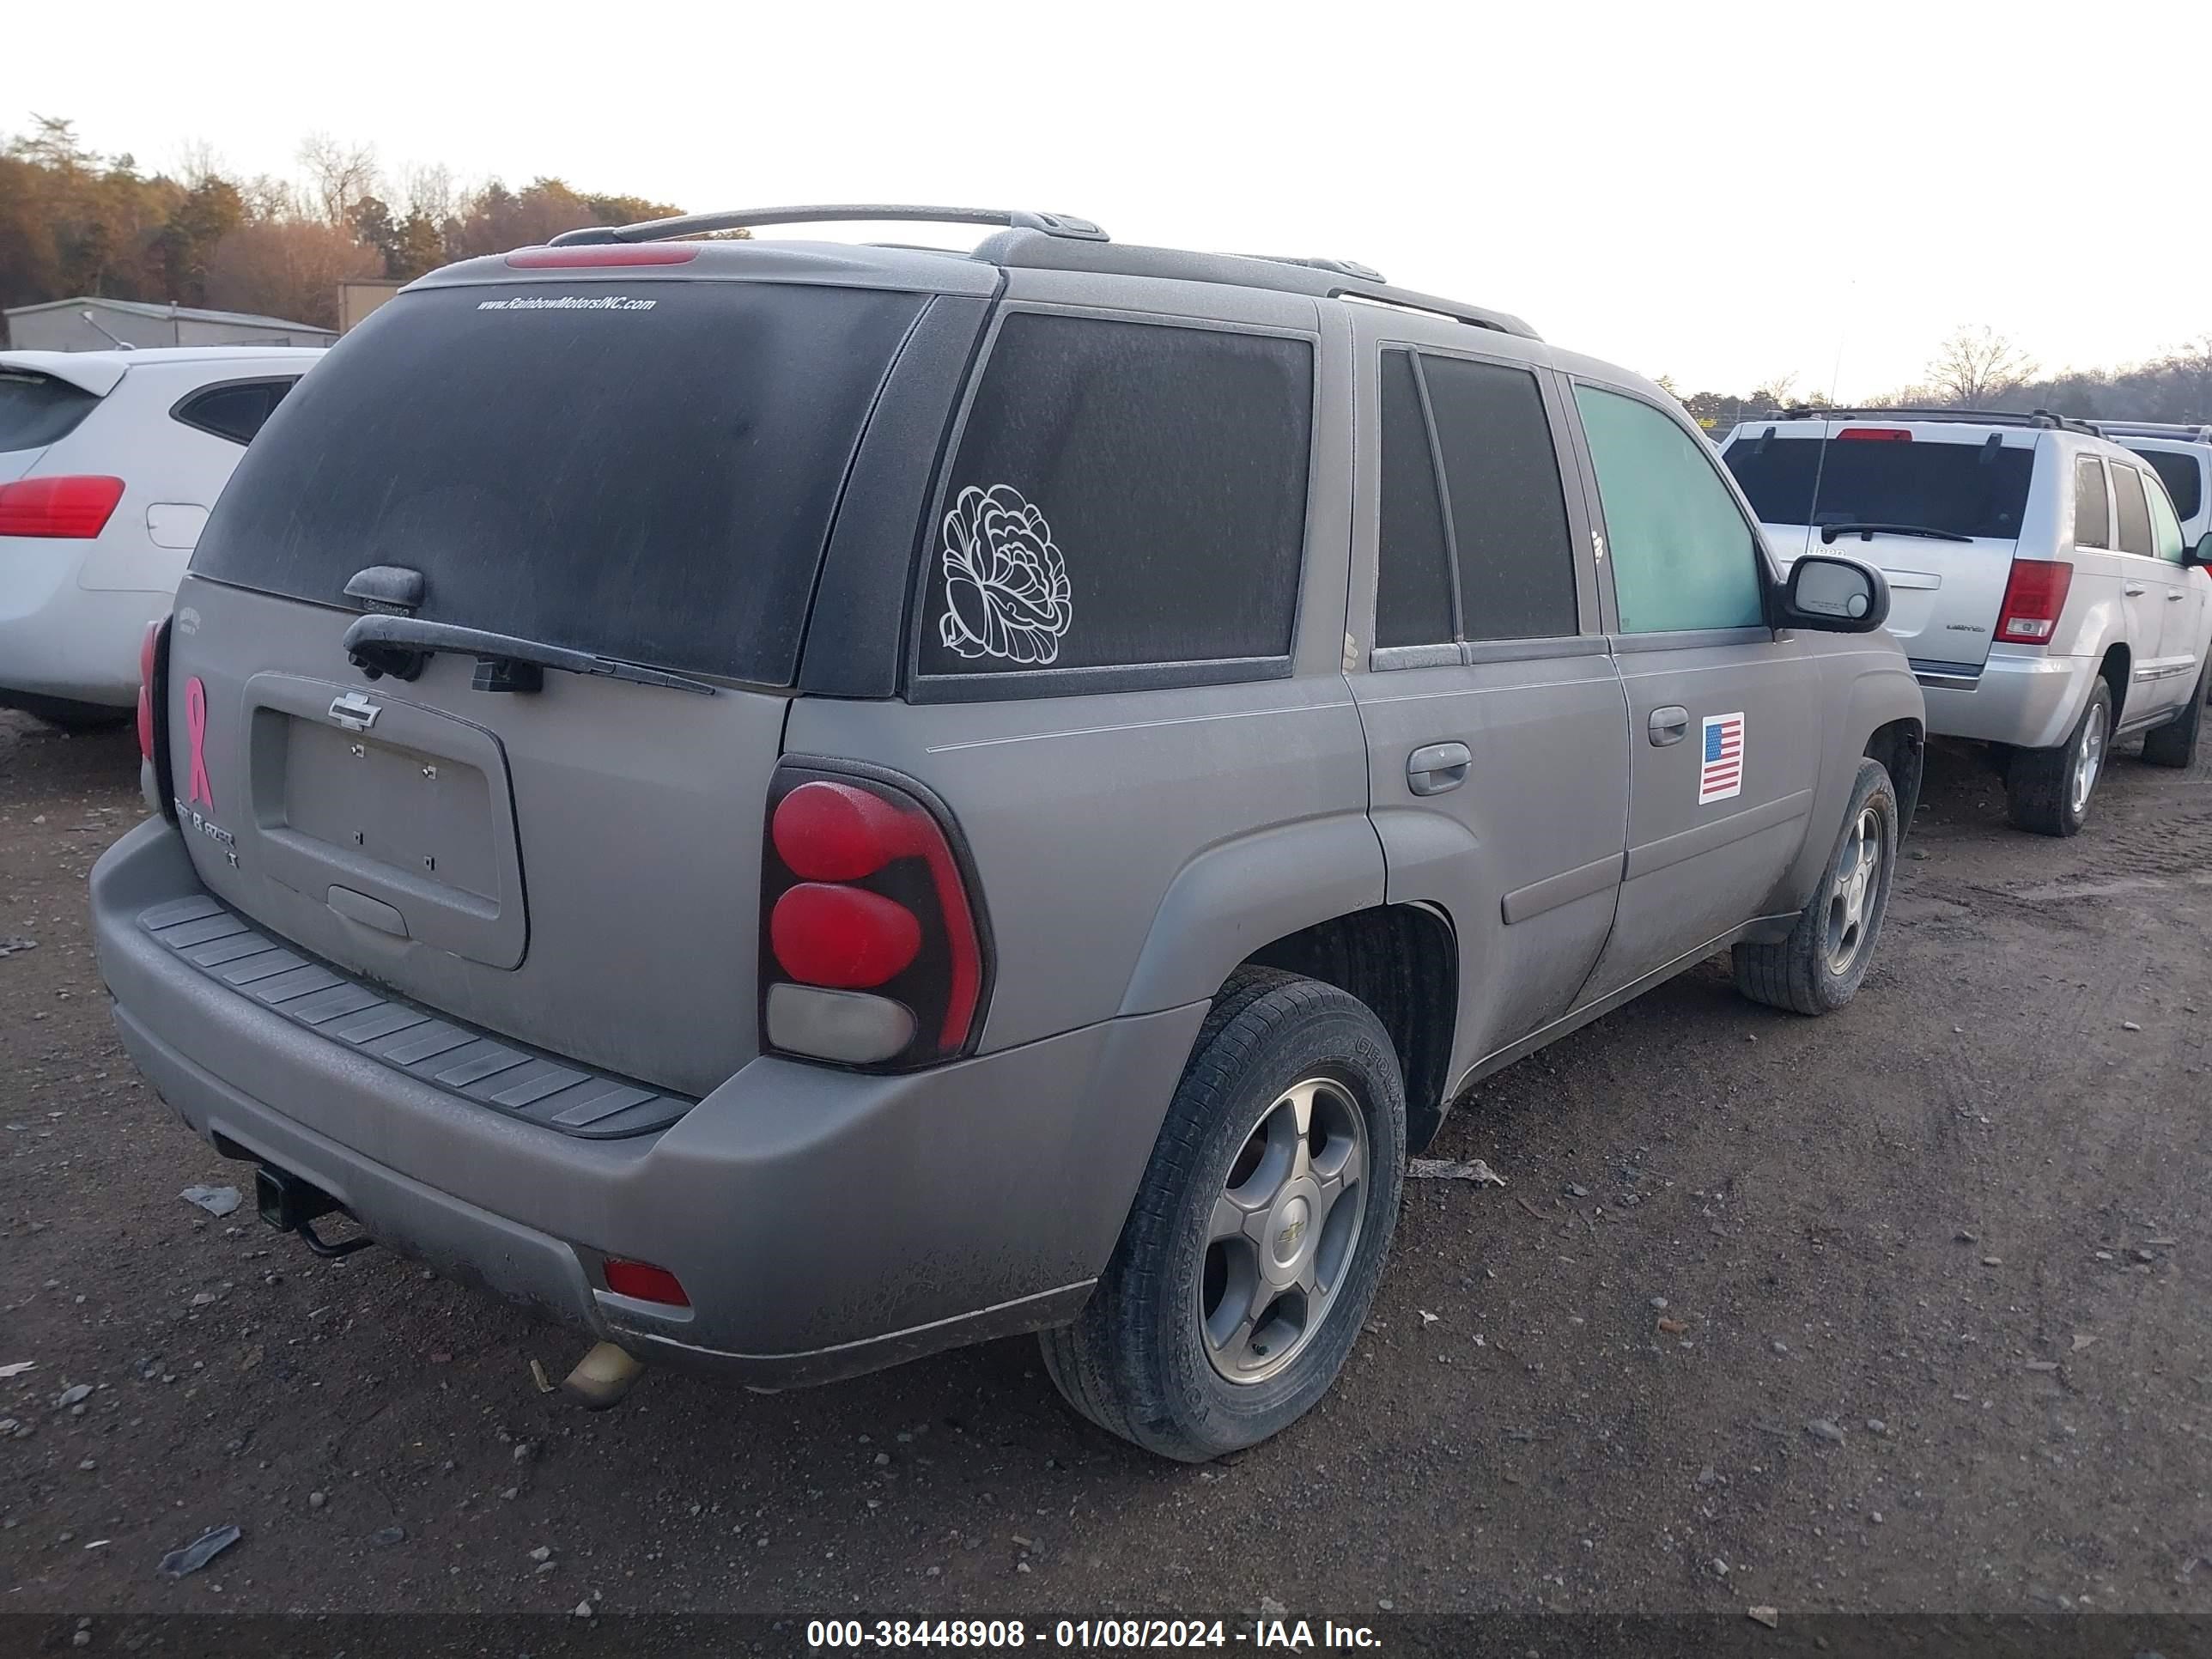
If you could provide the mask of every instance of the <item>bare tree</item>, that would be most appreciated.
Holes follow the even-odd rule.
[[[307,173],[309,192],[325,223],[336,228],[350,225],[353,210],[362,199],[378,191],[378,169],[373,145],[348,146],[341,143],[319,131],[303,140],[297,155]]]
[[[447,167],[442,163],[413,164],[403,169],[399,200],[408,214],[416,214],[441,226],[457,216],[465,193]]]
[[[1797,372],[1790,371],[1770,377],[1753,391],[1751,402],[1771,409],[1787,408],[1793,404],[1792,393],[1798,377]]]
[[[2003,397],[2031,379],[2038,371],[2038,365],[2009,339],[1985,325],[1978,329],[1962,325],[1941,344],[1924,372],[1931,390],[1943,401],[1961,406],[1978,406]]]

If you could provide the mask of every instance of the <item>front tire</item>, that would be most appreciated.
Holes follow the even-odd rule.
[[[2145,738],[2142,755],[2146,763],[2166,768],[2185,769],[2194,763],[2207,697],[2212,694],[2212,657],[2209,657],[2188,703],[2174,720],[2150,732]]]
[[[1325,1394],[1350,1353],[1372,1301],[1398,1214],[1406,1149],[1406,1114],[1401,1072],[1387,1032],[1366,1005],[1339,988],[1271,969],[1240,969],[1205,1021],[1114,1254],[1091,1300],[1072,1325],[1039,1334],[1046,1370],[1071,1406],[1097,1425],[1164,1457],[1198,1462],[1254,1445],[1295,1422]]]
[[[2094,682],[2086,706],[2068,742],[2054,749],[2016,750],[2008,777],[2008,815],[2014,827],[2063,839],[2075,835],[2085,823],[2091,799],[2107,759],[2112,721],[2112,698],[2109,684],[2101,676]]]
[[[1861,761],[1837,849],[1820,885],[1786,940],[1774,944],[1741,942],[1731,949],[1732,963],[1737,990],[1749,1000],[1813,1017],[1838,1010],[1854,998],[1872,960],[1892,889],[1900,835],[1900,819],[1893,784],[1882,763],[1867,757]]]

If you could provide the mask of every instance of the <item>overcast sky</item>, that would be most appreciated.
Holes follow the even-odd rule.
[[[291,173],[305,132],[374,143],[387,168],[439,161],[465,181],[547,175],[692,208],[866,199],[1033,206],[1091,216],[1121,240],[1358,258],[1400,282],[1518,312],[1550,338],[1696,389],[1738,390],[1792,372],[1799,387],[1866,398],[1911,380],[1953,326],[1988,324],[2016,338],[2045,368],[2135,362],[2212,332],[2212,4],[2163,0],[2084,11],[1952,0],[1713,5],[1363,6],[737,4],[230,5],[193,9],[112,0],[90,11],[28,4],[9,21],[0,131],[23,131],[32,112],[72,117],[88,144],[164,167],[200,139],[238,171]]]

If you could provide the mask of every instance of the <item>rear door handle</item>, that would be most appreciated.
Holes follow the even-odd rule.
[[[1653,710],[1648,722],[1648,739],[1653,746],[1668,746],[1680,742],[1686,737],[1689,720],[1688,710],[1680,706],[1664,706]]]
[[[2129,597],[2141,596],[2148,591],[2145,584],[2130,582],[2124,586],[2124,593]]]
[[[2185,595],[2182,591],[2169,591],[2166,596],[2167,602],[2179,602],[2185,599]]]
[[[1464,743],[1447,742],[1425,745],[1413,751],[1407,761],[1407,774],[1409,788],[1415,796],[1433,796],[1453,790],[1466,781],[1471,761],[1471,751]]]

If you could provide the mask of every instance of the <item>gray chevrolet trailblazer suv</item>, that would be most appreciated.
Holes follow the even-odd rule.
[[[92,877],[99,956],[125,1043],[167,1101],[222,1154],[256,1164],[264,1215],[330,1249],[317,1218],[343,1211],[372,1238],[589,1331],[616,1359],[708,1367],[770,1388],[830,1379],[1007,1333],[1040,1332],[1048,1370],[1078,1411],[1154,1452],[1200,1460],[1261,1440],[1316,1403],[1354,1344],[1389,1248],[1406,1163],[1478,1080],[1723,948],[1748,996],[1811,1015],[1845,1003],[1869,968],[1919,779],[1923,705],[1870,567],[1808,554],[1782,581],[1731,479],[1671,398],[1635,375],[1547,345],[1513,317],[1389,286],[1363,266],[1122,246],[1065,216],[873,207],[717,215],[582,233],[422,278],[346,337],[274,415],[226,489],[147,660],[146,776],[161,812],[111,848]],[[971,253],[702,235],[773,222],[896,217],[999,225]]]

